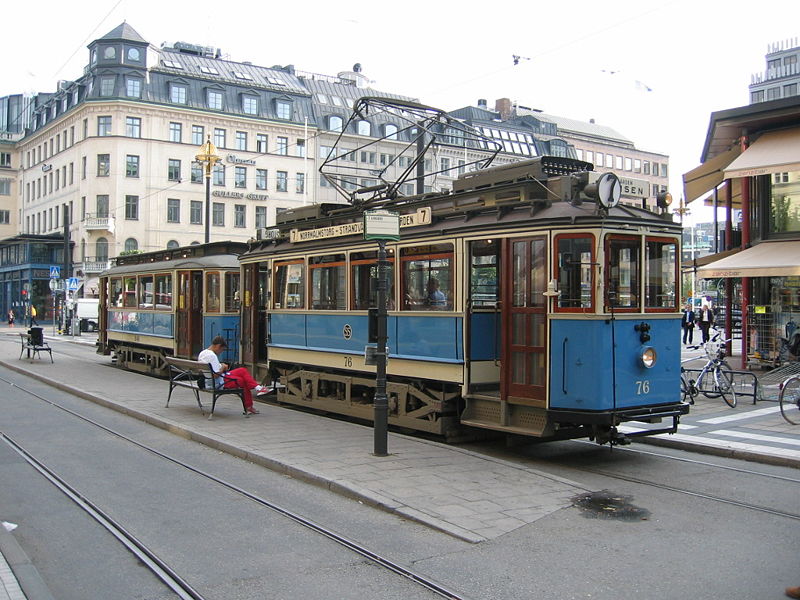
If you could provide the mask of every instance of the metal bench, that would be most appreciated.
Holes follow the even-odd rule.
[[[205,384],[209,379],[213,382],[216,377],[221,377],[225,382],[234,380],[228,378],[224,375],[215,375],[209,363],[166,356],[164,360],[169,370],[169,390],[166,407],[168,407],[173,392],[176,387],[182,387],[192,390],[203,415],[206,415],[200,399],[200,393],[210,394],[212,398],[212,407],[208,419],[212,419],[218,398],[222,396],[234,395],[240,397],[245,417],[249,416],[245,409],[244,400],[244,389],[237,387],[228,388]]]
[[[21,350],[19,360],[27,351],[27,358],[41,358],[40,354],[47,351],[53,364],[52,348],[45,342],[43,334],[43,328],[39,327],[32,327],[26,333],[20,332]]]

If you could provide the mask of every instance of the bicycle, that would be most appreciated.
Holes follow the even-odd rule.
[[[703,345],[689,346],[693,350],[704,348],[707,361],[696,380],[691,378],[683,365],[703,356],[689,358],[681,360],[681,392],[683,401],[689,400],[689,404],[693,405],[695,397],[701,393],[708,398],[716,398],[721,397],[732,409],[737,403],[737,398],[733,380],[732,369],[725,360],[725,346],[730,340],[719,340],[720,334],[716,333],[710,340]]]
[[[779,401],[781,413],[785,420],[791,424],[796,425],[800,424],[800,375],[794,375],[783,381],[780,387]]]

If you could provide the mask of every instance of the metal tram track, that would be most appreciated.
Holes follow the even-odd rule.
[[[470,600],[467,596],[453,591],[441,584],[369,549],[355,541],[288,509],[149,446],[60,404],[37,394],[0,376],[0,380],[46,403],[176,465],[203,477],[291,520],[321,535],[363,557],[375,564],[420,586],[444,598],[451,600]],[[202,596],[194,590],[143,544],[107,515],[21,447],[4,433],[0,432],[1,437],[43,475],[77,504],[104,526],[174,591],[182,598],[203,600]]]

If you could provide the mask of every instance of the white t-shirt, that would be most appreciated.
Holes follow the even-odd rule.
[[[211,365],[215,373],[219,374],[222,366],[219,358],[216,353],[209,349],[205,349],[198,354],[198,361],[208,363]],[[216,387],[222,387],[224,382],[223,377],[216,377]],[[210,387],[211,385],[211,376],[206,376],[206,385]]]

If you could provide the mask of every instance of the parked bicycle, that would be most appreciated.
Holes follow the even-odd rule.
[[[701,393],[708,398],[716,398],[720,397],[731,407],[736,407],[737,399],[733,378],[732,369],[725,360],[725,346],[730,340],[721,339],[718,331],[710,340],[703,345],[688,346],[689,349],[696,350],[701,348],[705,349],[705,354],[681,360],[681,388],[682,400],[694,404],[695,397]],[[683,365],[704,357],[708,360],[702,368],[696,380],[691,378],[690,374]]]
[[[800,375],[794,375],[785,380],[780,387],[779,401],[781,412],[785,420],[791,424],[796,425],[800,424]]]

